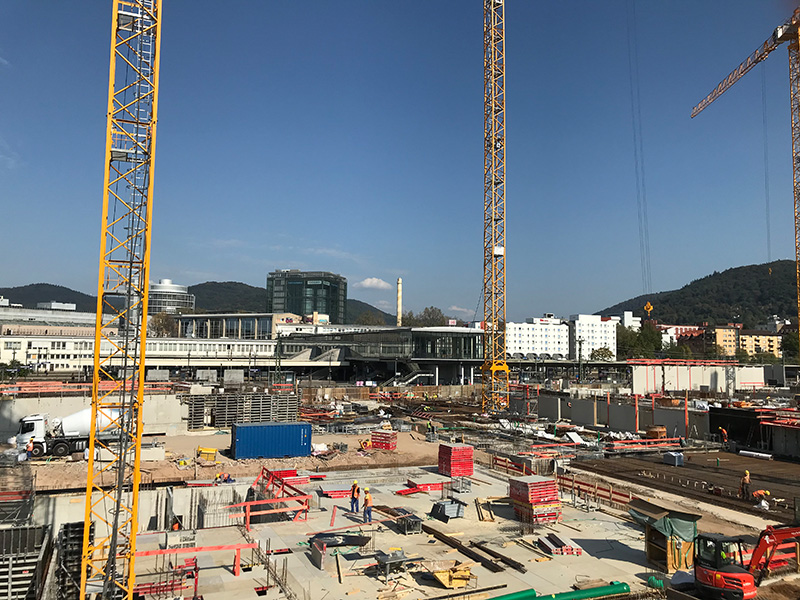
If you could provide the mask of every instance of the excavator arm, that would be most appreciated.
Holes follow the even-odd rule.
[[[757,543],[752,554],[748,569],[754,576],[757,585],[759,584],[768,567],[773,554],[778,546],[790,539],[800,537],[800,526],[794,526],[785,525],[781,526],[769,526],[761,532]],[[764,565],[761,569],[759,565],[764,559]]]
[[[800,17],[800,8],[783,24],[776,28],[771,36],[743,62],[735,69],[705,98],[692,110],[691,115],[692,119],[696,116],[731,87],[757,64],[767,58],[770,53],[783,43],[791,40],[796,34]]]

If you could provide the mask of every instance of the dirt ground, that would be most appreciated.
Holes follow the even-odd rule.
[[[159,462],[142,462],[142,484],[163,483],[197,479],[212,479],[217,472],[223,470],[234,477],[246,477],[258,475],[263,465],[269,468],[292,468],[309,471],[324,471],[351,468],[387,467],[436,464],[438,459],[438,444],[425,442],[423,433],[398,432],[397,451],[375,450],[359,451],[359,440],[367,436],[336,434],[313,436],[313,444],[348,443],[348,452],[338,454],[327,460],[313,456],[281,459],[258,459],[232,460],[227,455],[230,435],[186,435],[162,438],[166,449],[166,460]],[[85,488],[86,482],[86,461],[71,462],[67,459],[51,459],[47,461],[34,461],[32,465],[36,478],[36,489],[41,491],[68,490]],[[177,460],[181,458],[194,459],[197,447],[218,449],[216,463],[199,460],[195,463],[191,460],[188,467],[179,467]]]
[[[797,600],[800,596],[800,584],[797,582],[778,582],[773,584],[760,587],[757,594],[758,600]]]

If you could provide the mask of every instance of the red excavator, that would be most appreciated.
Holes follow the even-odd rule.
[[[725,536],[718,534],[699,534],[695,540],[694,568],[695,586],[700,596],[704,598],[723,600],[750,600],[756,597],[756,589],[771,568],[776,567],[773,559],[778,546],[792,539],[800,536],[800,527],[788,525],[768,526],[760,535],[747,566],[742,562],[744,543],[743,538]]]

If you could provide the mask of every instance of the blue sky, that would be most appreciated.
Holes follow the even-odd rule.
[[[348,277],[351,296],[393,312],[395,278],[404,279],[405,308],[417,311],[431,304],[454,316],[471,319],[481,298],[483,125],[482,3],[478,0],[317,0],[226,2],[164,0],[151,279],[168,278],[183,284],[233,280],[263,286],[267,272],[280,268],[330,270]],[[507,79],[507,318],[591,312],[642,293],[628,59],[626,1],[509,0],[506,9]],[[787,49],[779,49],[696,119],[688,118],[691,108],[772,33],[792,12],[788,0],[636,1],[643,146],[653,290],[674,289],[713,271],[767,261],[763,138],[768,140],[773,259],[793,257],[790,136]],[[6,0],[0,4],[0,198],[2,217],[0,287],[47,281],[94,294],[98,261],[111,1]],[[768,129],[762,125],[762,71],[766,85]]]

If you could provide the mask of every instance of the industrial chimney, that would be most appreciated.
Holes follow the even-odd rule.
[[[397,278],[397,308],[396,306],[397,313],[397,320],[396,322],[398,327],[402,326],[402,278]]]

